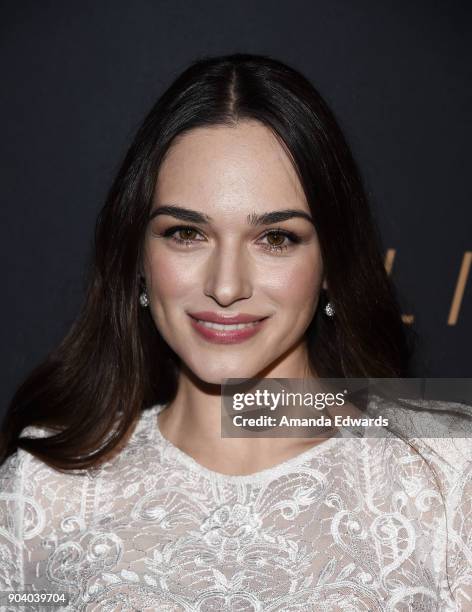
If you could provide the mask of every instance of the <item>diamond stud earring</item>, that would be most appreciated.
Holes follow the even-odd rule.
[[[140,295],[139,298],[140,305],[144,308],[148,306],[149,306],[149,299],[146,290],[144,289]]]
[[[333,304],[331,303],[333,302],[327,302],[327,303],[324,308],[324,310],[327,316],[329,317],[333,317],[335,314],[335,309]]]

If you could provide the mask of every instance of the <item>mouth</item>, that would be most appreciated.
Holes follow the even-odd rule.
[[[253,321],[242,323],[218,323],[197,318],[191,315],[189,315],[193,329],[203,338],[208,341],[219,344],[229,344],[242,342],[252,337],[259,332],[264,325],[265,320],[269,317],[265,317]]]

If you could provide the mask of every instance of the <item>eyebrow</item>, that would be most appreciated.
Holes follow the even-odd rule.
[[[263,225],[268,225],[273,223],[280,222],[293,218],[301,218],[305,219],[314,225],[314,221],[308,213],[297,209],[285,209],[271,212],[267,212],[259,215],[255,213],[248,214],[246,219],[248,224],[256,226]],[[150,214],[149,221],[159,215],[169,215],[181,220],[195,223],[206,224],[213,222],[213,218],[206,214],[195,210],[173,205],[163,205],[154,209]]]

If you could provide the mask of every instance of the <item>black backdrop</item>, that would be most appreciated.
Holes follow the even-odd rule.
[[[113,176],[137,126],[157,96],[188,63],[200,56],[240,51],[272,55],[305,72],[333,108],[359,162],[383,238],[386,257],[401,298],[406,325],[412,325],[421,338],[421,349],[415,358],[416,377],[472,377],[472,362],[469,348],[472,326],[472,225],[470,168],[471,24],[469,3],[358,1],[178,1],[24,1],[1,2],[0,29],[2,90],[0,111],[2,122],[0,177],[4,290],[1,400],[4,408],[20,379],[61,339],[77,314],[84,292],[84,265],[89,254],[95,218]]]

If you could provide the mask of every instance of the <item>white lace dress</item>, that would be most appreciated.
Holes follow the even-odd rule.
[[[119,455],[96,471],[66,474],[56,471],[21,449],[0,466],[0,590],[68,591],[71,604],[56,609],[99,611],[275,611],[359,612],[472,610],[472,454],[469,440],[448,438],[416,441],[437,474],[438,483],[424,460],[398,437],[358,438],[342,430],[334,437],[270,469],[243,476],[224,475],[205,468],[161,436],[156,416],[163,406],[156,406],[144,412],[129,442]],[[23,435],[46,435],[45,431],[29,426]],[[34,610],[53,609],[35,604]]]

